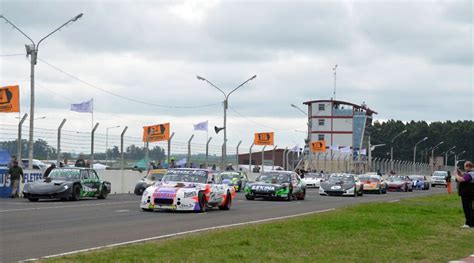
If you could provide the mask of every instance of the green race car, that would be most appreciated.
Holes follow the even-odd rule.
[[[256,182],[248,183],[245,187],[244,192],[247,200],[254,200],[255,198],[276,199],[283,199],[289,201],[295,198],[299,200],[305,200],[306,188],[305,184],[296,172],[286,171],[270,171],[268,172],[263,172],[256,180]]]

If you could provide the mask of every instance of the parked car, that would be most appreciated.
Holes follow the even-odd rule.
[[[408,176],[404,176],[398,175],[396,176],[390,176],[387,180],[388,186],[388,190],[391,191],[400,191],[404,192],[413,191],[413,186],[412,182]]]
[[[87,168],[54,168],[47,178],[33,182],[25,184],[23,190],[23,196],[31,201],[37,201],[40,199],[67,199],[76,201],[83,197],[96,197],[99,199],[105,199],[111,191],[111,183],[106,181],[102,181],[98,176],[95,170]]]
[[[447,187],[447,183],[446,178],[448,174],[447,171],[434,171],[431,178],[431,186],[434,187],[440,185]]]
[[[145,211],[151,211],[156,209],[179,210],[201,212],[205,212],[208,208],[217,207],[222,210],[230,210],[232,201],[235,196],[235,188],[216,180],[213,171],[205,169],[181,168],[168,170],[160,182],[154,184],[146,189],[143,193],[140,205],[141,209]]]
[[[138,182],[137,183],[133,192],[137,195],[142,195],[145,189],[157,182],[160,182],[167,170],[165,169],[153,169],[148,172],[147,175]]]
[[[385,194],[387,193],[388,185],[382,178],[381,176],[374,174],[363,174],[365,175],[360,175],[359,178],[360,181],[363,185],[363,190],[365,193],[372,192],[372,193]]]
[[[353,175],[349,174],[332,174],[327,181],[322,182],[319,191],[319,195],[328,195],[349,196],[354,196],[354,197],[363,195],[363,184],[358,181]]]
[[[237,192],[243,191],[241,190],[245,188],[245,185],[249,182],[248,177],[246,173],[242,171],[226,171],[224,172],[223,172],[218,175],[220,180],[224,183],[226,183],[230,186],[234,187]]]
[[[299,200],[304,200],[306,193],[306,187],[299,175],[297,173],[289,171],[271,171],[267,172],[264,172],[257,178],[255,182],[247,184],[244,190],[246,199],[249,200],[254,200],[255,198],[274,199],[283,199],[287,201],[290,201],[295,198]]]
[[[33,170],[41,170],[43,171],[47,169],[48,167],[49,166],[45,163],[41,161],[36,159],[32,159],[32,166]],[[27,159],[22,159],[21,164],[23,169],[27,169],[29,166],[29,160]]]
[[[302,179],[305,184],[307,188],[312,187],[320,188],[321,180],[323,179],[323,175],[322,175],[319,173],[307,173],[303,179],[302,177]]]
[[[429,190],[430,186],[430,183],[426,176],[420,175],[414,175],[410,176],[411,181],[412,179],[413,185],[413,189],[420,190]]]

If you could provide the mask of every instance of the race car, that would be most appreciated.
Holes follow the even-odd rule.
[[[213,171],[204,169],[179,168],[177,169],[170,169],[163,177],[161,181],[145,189],[140,202],[141,209],[145,211],[152,211],[156,209],[161,209],[187,211],[204,212],[209,208],[216,207],[222,210],[230,210],[232,201],[235,196],[235,189],[227,184],[215,180]]]
[[[413,183],[412,188],[418,190],[429,190],[430,186],[430,183],[426,177],[427,176],[419,175],[418,175],[409,176]]]
[[[387,192],[388,184],[378,175],[366,174],[364,175],[360,175],[359,178],[360,182],[363,184],[363,190],[365,193],[370,192],[381,194],[386,194]]]
[[[111,191],[111,183],[100,179],[94,169],[84,168],[54,168],[47,178],[33,182],[25,184],[23,190],[23,196],[31,201],[37,201],[40,199],[60,199],[65,200],[67,199],[75,201],[79,200],[82,197],[96,197],[99,199],[105,199]]]
[[[141,196],[146,188],[152,185],[156,182],[160,182],[167,170],[165,169],[153,169],[155,170],[150,170],[147,175],[138,182],[137,183],[134,190],[134,193]]]
[[[220,180],[224,183],[226,183],[230,186],[233,186],[237,192],[240,192],[245,186],[248,182],[248,178],[246,173],[241,171],[226,171],[224,172],[223,172],[218,175]]]
[[[446,179],[448,175],[448,172],[446,171],[434,171],[431,177],[431,186],[434,187],[438,185],[443,185],[441,186],[447,187],[447,181]]]
[[[319,191],[319,195],[329,195],[348,196],[352,196],[354,197],[363,195],[363,184],[358,181],[353,175],[349,174],[332,174],[327,181],[322,182]]]
[[[306,193],[306,187],[297,173],[289,171],[267,171],[269,172],[264,172],[257,178],[255,182],[249,183],[244,187],[245,196],[247,200],[254,200],[255,198],[276,199],[283,199],[289,201],[295,198],[299,200],[304,200]]]
[[[413,187],[412,182],[408,176],[390,176],[387,180],[388,186],[388,190],[391,191],[399,191],[406,192],[410,191],[411,192],[413,191]]]
[[[321,181],[323,178],[323,176],[321,174],[317,173],[307,173],[303,179],[302,177],[302,179],[305,184],[307,188],[312,187],[314,187],[319,188],[320,186]]]

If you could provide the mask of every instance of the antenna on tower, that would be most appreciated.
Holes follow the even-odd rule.
[[[336,100],[336,70],[338,65],[336,64],[333,69],[334,75],[334,87],[333,96],[333,100]]]

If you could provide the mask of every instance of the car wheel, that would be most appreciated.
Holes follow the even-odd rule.
[[[254,200],[254,197],[253,196],[245,195],[246,199],[249,200]]]
[[[70,199],[70,200],[75,201],[79,200],[80,197],[81,187],[79,184],[75,184],[73,187],[72,191],[72,195]]]
[[[223,206],[219,206],[219,209],[222,210],[230,210],[231,206],[232,200],[230,193],[228,192],[226,196],[226,201],[224,205]]]
[[[137,195],[141,196],[143,193],[145,189],[144,188],[140,188],[136,190],[135,193]]]
[[[140,208],[143,210],[141,211],[149,212],[153,210],[151,209],[145,208]]]
[[[38,198],[28,198],[29,201],[34,202],[36,202],[40,199]]]
[[[206,201],[204,192],[199,192],[198,196],[199,204],[199,208],[200,208],[198,212],[202,213],[205,212],[206,212],[207,206],[207,201]]]
[[[296,199],[300,200],[305,200],[306,190],[307,189],[304,189],[300,196]]]
[[[359,193],[359,196],[363,196],[364,192],[362,188]]]
[[[289,201],[293,200],[292,199],[293,194],[292,191],[293,191],[292,187],[290,187],[288,195],[286,199],[284,200]]]

